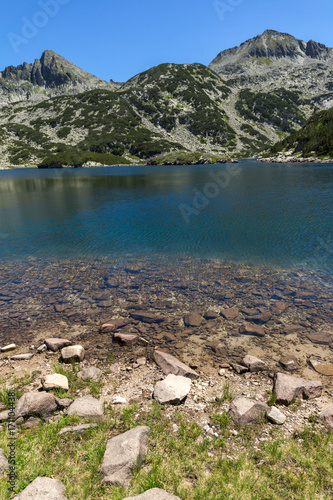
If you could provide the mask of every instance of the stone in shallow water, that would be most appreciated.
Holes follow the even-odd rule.
[[[232,308],[224,309],[222,309],[220,313],[221,315],[221,316],[228,320],[232,320],[236,318],[237,317],[239,313],[239,309],[235,307]]]
[[[249,372],[257,372],[267,370],[268,368],[267,366],[263,361],[256,357],[251,355],[246,355],[243,360],[243,364],[251,371]]]
[[[308,335],[307,336],[307,337],[311,342],[315,344],[328,345],[332,342],[332,334],[325,332],[318,332],[316,333],[312,333]]]
[[[162,370],[163,372],[167,374],[171,373],[175,375],[179,375],[187,377],[193,379],[199,378],[199,375],[187,365],[183,363],[175,357],[168,353],[163,352],[158,350],[153,352],[153,357],[155,361]]]
[[[148,323],[159,323],[165,320],[163,316],[151,313],[144,311],[138,311],[134,312],[131,312],[129,315],[135,319]]]
[[[287,371],[292,371],[297,370],[298,366],[296,357],[291,355],[285,355],[287,356],[282,356],[279,361],[279,362],[283,368]]]
[[[241,326],[239,331],[241,334],[258,336],[259,337],[263,337],[265,336],[265,332],[262,327],[254,325],[248,324],[244,324],[246,325]]]
[[[313,359],[310,359],[309,362],[310,364],[317,373],[328,376],[333,376],[333,364],[331,363],[324,362]]]
[[[54,352],[55,352],[62,349],[63,348],[72,345],[72,342],[66,339],[60,338],[47,338],[49,339],[45,339],[44,343],[45,343],[48,349]]]
[[[128,345],[132,344],[138,340],[138,335],[134,334],[128,334],[114,333],[113,336],[113,340],[119,344],[122,345]]]
[[[189,313],[184,316],[184,322],[185,326],[192,327],[196,327],[200,326],[203,320],[202,316],[196,313]]]
[[[102,332],[109,331],[113,331],[121,328],[127,325],[131,322],[131,320],[127,318],[118,318],[116,319],[112,319],[108,321],[101,326],[101,330]]]

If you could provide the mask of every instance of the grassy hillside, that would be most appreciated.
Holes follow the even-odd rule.
[[[270,154],[275,154],[279,152],[291,151],[295,154],[298,154],[303,157],[315,156],[320,157],[333,157],[333,107],[326,111],[322,111],[314,115],[305,125],[305,126],[282,141],[275,144],[270,150]]]

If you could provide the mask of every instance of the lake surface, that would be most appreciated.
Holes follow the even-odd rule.
[[[174,258],[178,257],[215,258],[260,265],[289,267],[294,266],[323,270],[330,273],[333,268],[333,170],[332,165],[277,165],[245,161],[232,165],[159,167],[121,167],[67,170],[13,170],[0,172],[0,261],[18,261],[28,258],[83,259],[91,263],[100,258]]]

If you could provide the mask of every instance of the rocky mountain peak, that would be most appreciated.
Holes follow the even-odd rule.
[[[243,42],[240,46],[225,50],[219,53],[215,59],[210,63],[209,67],[220,74],[234,72],[239,70],[244,71],[244,67],[249,63],[261,66],[265,62],[267,66],[275,61],[275,68],[279,61],[284,64],[296,65],[306,63],[306,60],[316,59],[320,61],[325,61],[333,58],[333,49],[328,48],[323,44],[310,40],[308,43],[298,39],[291,35],[273,30],[266,30],[262,34]]]

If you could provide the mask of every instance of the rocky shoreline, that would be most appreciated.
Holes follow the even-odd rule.
[[[327,164],[331,164],[333,163],[333,159],[323,159],[311,157],[305,158],[295,156],[291,155],[284,155],[278,154],[280,155],[265,158],[261,157],[257,158],[259,162],[276,163],[312,163]]]
[[[218,412],[231,418],[223,456],[230,461],[246,451],[238,434],[240,428],[260,422],[251,446],[259,449],[262,444],[272,440],[271,429],[278,425],[280,435],[289,438],[301,433],[311,420],[319,431],[333,425],[332,286],[331,278],[295,270],[281,270],[209,260],[184,259],[175,264],[137,260],[109,264],[103,261],[88,265],[83,262],[29,261],[20,264],[2,264],[0,302],[0,375],[8,390],[15,387],[17,379],[29,378],[16,405],[15,417],[18,434],[36,426],[53,424],[65,415],[78,414],[80,422],[61,433],[85,433],[94,422],[104,421],[106,408],[128,408],[135,403],[137,420],[148,413],[154,401],[167,408],[165,412],[176,437],[180,431],[175,417],[180,406],[187,421],[201,429],[203,439],[219,439],[220,431],[213,418],[218,404]],[[133,439],[142,462],[149,447],[149,431],[137,425],[138,436],[118,434],[109,440],[101,468],[106,484],[129,484],[133,462],[129,459],[120,477],[114,477],[122,439]],[[99,396],[92,396],[88,385],[75,387],[81,381],[100,384]],[[132,498],[173,498],[165,492],[154,492]],[[42,488],[36,478],[18,498],[22,500],[35,488]],[[3,406],[0,417],[4,430],[9,409]],[[57,484],[60,489],[55,498],[64,500],[63,485]],[[53,394],[60,388],[63,392],[61,398]],[[78,366],[72,375],[71,362]]]

